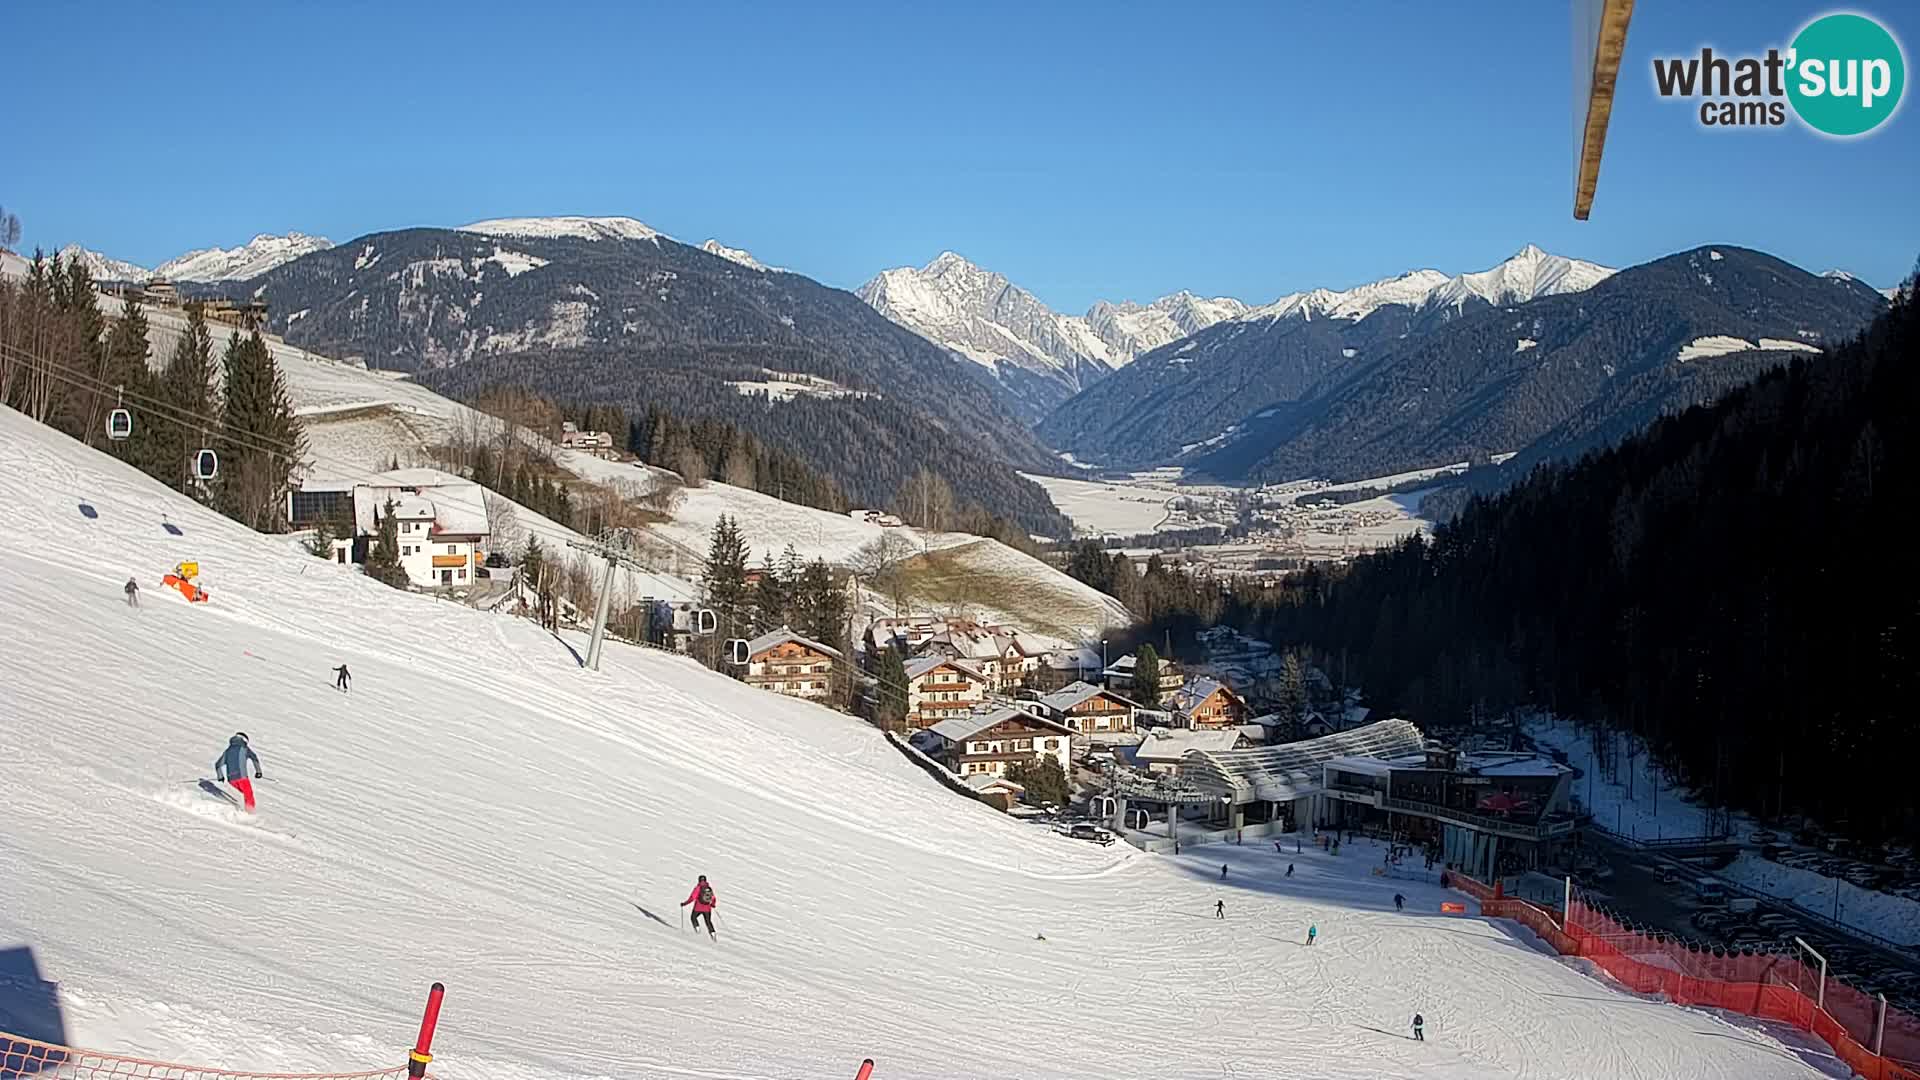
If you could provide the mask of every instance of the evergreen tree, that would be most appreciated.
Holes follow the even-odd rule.
[[[176,421],[149,424],[156,477],[185,494],[204,499],[206,489],[193,478],[192,453],[206,443],[206,433],[194,433],[191,426],[195,418],[203,418],[210,428],[217,420],[212,339],[202,305],[196,303],[187,305],[187,330],[178,340],[159,381],[158,395]]]
[[[1284,656],[1279,689],[1278,711],[1283,723],[1283,729],[1288,738],[1297,738],[1306,716],[1308,705],[1303,665],[1297,652],[1290,650]]]
[[[874,664],[876,721],[885,730],[900,730],[904,728],[909,703],[904,653],[893,643],[879,650]]]
[[[775,563],[770,554],[764,560],[757,583],[753,586],[751,601],[754,629],[761,634],[792,622],[794,579]]]
[[[1135,666],[1131,686],[1131,695],[1134,700],[1149,707],[1157,707],[1160,701],[1160,659],[1155,649],[1150,645],[1142,645],[1135,654]]]
[[[147,320],[138,299],[128,298],[121,318],[114,321],[105,346],[107,360],[104,381],[138,398],[152,397],[157,389],[148,365],[150,350]],[[164,481],[171,482],[158,455],[164,450],[162,428],[179,422],[154,410],[132,408],[146,414],[138,417],[128,438],[113,442],[110,447],[115,456]]]
[[[1006,778],[1024,787],[1024,800],[1032,805],[1065,806],[1071,797],[1070,782],[1055,756],[1048,754],[1029,761],[1014,762],[1006,768]]]
[[[396,588],[406,588],[410,583],[406,572],[400,563],[400,547],[398,537],[398,525],[395,515],[396,503],[390,498],[385,504],[377,526],[376,536],[364,562],[364,571],[367,576]]]
[[[335,528],[329,520],[323,518],[316,523],[313,537],[305,544],[309,553],[321,559],[331,561],[333,557],[333,542],[335,538]]]
[[[229,516],[262,533],[285,529],[288,492],[293,488],[293,471],[304,451],[302,432],[279,371],[264,340],[256,330],[243,338],[237,331],[231,336],[225,360],[226,376],[219,447],[220,472],[213,486],[216,506]]]
[[[751,636],[750,598],[746,577],[749,552],[736,520],[722,514],[714,527],[707,560],[705,582],[708,606],[716,613],[717,637],[722,640]]]

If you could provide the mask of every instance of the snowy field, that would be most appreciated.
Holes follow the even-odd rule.
[[[0,583],[16,633],[0,698],[0,950],[28,950],[43,980],[58,985],[60,1037],[125,1053],[265,1071],[382,1068],[409,1042],[427,982],[448,984],[434,1071],[454,1080],[809,1078],[849,1076],[864,1055],[895,1078],[1604,1078],[1747,1080],[1820,1076],[1812,1051],[1745,1023],[1630,997],[1547,955],[1513,926],[1438,915],[1432,887],[1370,878],[1371,853],[1298,857],[1295,879],[1269,847],[1208,847],[1179,860],[1072,842],[952,796],[856,719],[759,692],[681,659],[612,644],[597,675],[533,625],[394,591],[215,516],[97,453],[0,409]],[[262,814],[246,820],[193,788],[233,730],[247,730],[263,759]],[[678,905],[699,872],[711,875],[721,904],[717,943],[686,932]],[[213,600],[192,607],[157,587],[160,573],[186,557],[202,562]],[[119,586],[130,572],[148,586],[138,611],[122,603]],[[351,664],[352,693],[332,689],[328,668]],[[1406,1037],[1413,1010],[1428,1017],[1428,1042]]]
[[[1167,502],[1178,493],[1162,489],[1023,473],[1025,477],[1043,488],[1055,504],[1073,523],[1078,534],[1094,536],[1107,535],[1128,536],[1155,531],[1168,517]]]

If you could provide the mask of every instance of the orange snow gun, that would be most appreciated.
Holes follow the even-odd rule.
[[[1467,912],[1464,904],[1459,902],[1442,902],[1440,906],[1441,913],[1446,914],[1454,914],[1463,915]]]
[[[162,586],[176,589],[190,603],[208,601],[209,594],[190,580],[175,573],[169,573],[162,578]]]

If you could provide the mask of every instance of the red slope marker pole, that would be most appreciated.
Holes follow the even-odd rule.
[[[428,1063],[432,1060],[431,1046],[444,993],[444,985],[436,981],[431,987],[426,1008],[415,1046],[409,1055],[408,1076],[414,1080],[424,1077]]]
[[[856,1080],[870,1080],[874,1068],[874,1064],[873,1060],[869,1058],[864,1060],[856,1076]]]

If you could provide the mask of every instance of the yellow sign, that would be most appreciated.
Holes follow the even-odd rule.
[[[176,567],[176,574],[183,579],[191,580],[197,576],[198,572],[198,563],[197,562],[183,562]]]

